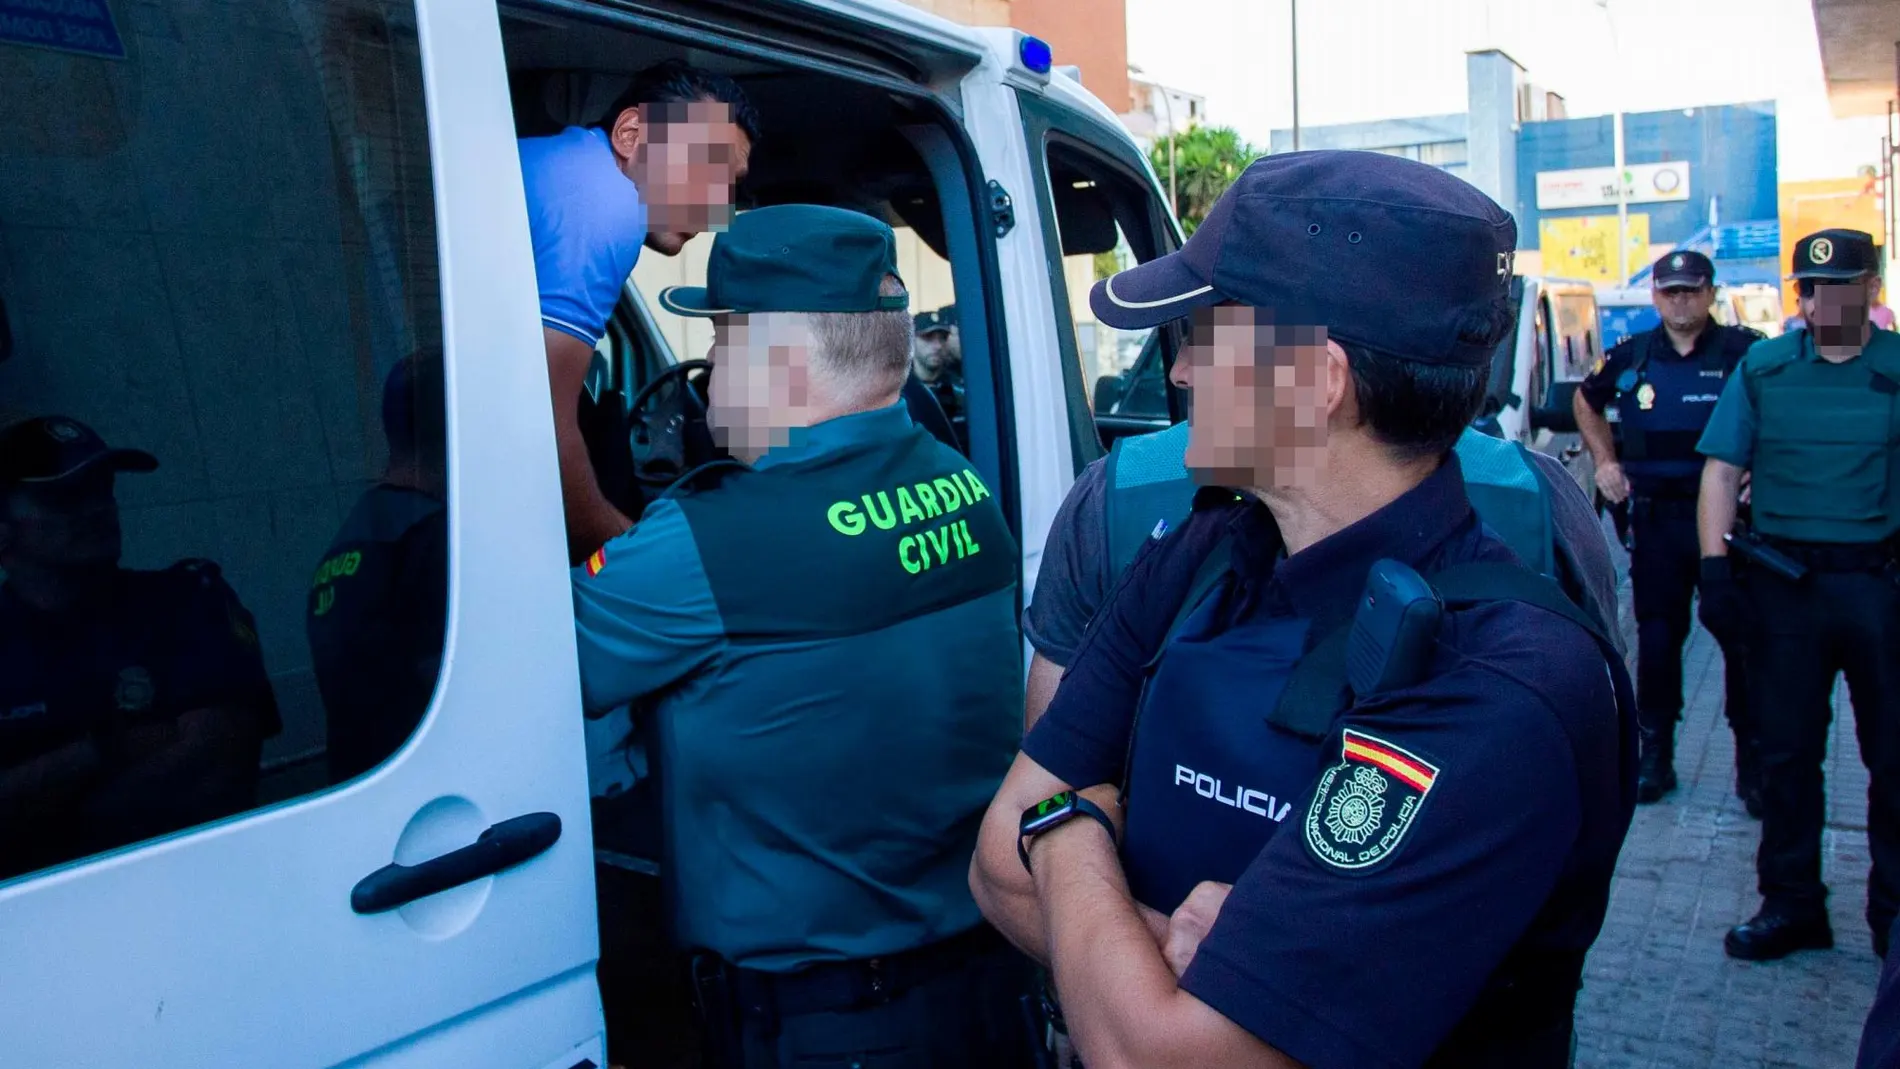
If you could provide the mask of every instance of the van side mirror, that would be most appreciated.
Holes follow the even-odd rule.
[[[1105,375],[1098,378],[1094,386],[1092,410],[1098,414],[1112,412],[1126,394],[1127,385],[1122,375]]]

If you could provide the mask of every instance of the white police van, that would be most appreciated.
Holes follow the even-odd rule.
[[[889,0],[253,0],[209,6],[184,0],[67,0],[0,7],[0,284],[8,341],[0,367],[0,421],[52,416],[43,453],[0,461],[60,481],[0,487],[0,928],[0,1067],[479,1066],[561,1069],[606,1065],[589,798],[552,421],[516,139],[592,119],[633,71],[674,56],[739,79],[766,125],[741,205],[817,199],[874,210],[903,233],[914,287],[958,307],[971,463],[1005,503],[1031,584],[1047,526],[1077,470],[1101,451],[1085,390],[1090,354],[1141,348],[1099,335],[1079,298],[1097,253],[1144,260],[1177,247],[1180,235],[1144,157],[1110,113],[1020,33],[964,29]],[[443,516],[441,651],[425,651],[420,724],[367,773],[335,782],[325,763],[326,714],[312,582],[348,584],[361,559],[330,554],[356,502],[381,491],[423,496]],[[596,403],[624,405],[677,359],[701,355],[645,305],[638,274],[604,349]],[[189,559],[181,594],[61,619],[60,600],[110,570],[121,541],[123,567],[149,572]],[[87,448],[81,427],[157,458],[156,472],[117,476],[115,510],[99,507],[98,480],[55,469]],[[447,411],[385,405],[393,368],[437,354]],[[182,820],[207,777],[244,781],[263,766],[243,803]],[[445,460],[446,476],[418,491],[417,451]]]

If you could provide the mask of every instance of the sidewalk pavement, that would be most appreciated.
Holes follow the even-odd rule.
[[[1834,951],[1802,952],[1778,962],[1755,964],[1732,961],[1723,952],[1726,929],[1753,915],[1759,903],[1753,864],[1760,828],[1733,795],[1734,745],[1723,714],[1722,656],[1712,638],[1697,624],[1685,655],[1686,709],[1677,747],[1678,789],[1658,804],[1640,807],[1621,855],[1605,926],[1588,959],[1577,1015],[1579,1069],[1851,1069],[1880,970],[1863,916],[1869,859],[1865,830],[1867,774],[1861,763],[1844,686],[1837,689],[1827,774],[1829,813],[1823,861],[1837,946]],[[1624,626],[1634,648],[1626,580],[1623,586]]]

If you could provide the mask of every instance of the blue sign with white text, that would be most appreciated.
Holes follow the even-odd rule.
[[[107,58],[125,59],[125,48],[105,0],[0,0],[0,43],[20,44]]]

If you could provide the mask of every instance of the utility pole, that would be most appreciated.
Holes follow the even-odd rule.
[[[1298,26],[1297,11],[1298,0],[1290,0],[1290,39],[1292,106],[1292,142],[1294,151],[1299,151],[1301,147],[1301,129],[1299,103]]]
[[[1622,95],[1620,85],[1613,88],[1616,104],[1613,116],[1614,165],[1618,215],[1617,259],[1614,268],[1619,288],[1627,285],[1631,274],[1629,267],[1628,178],[1626,170],[1624,122]],[[1620,42],[1609,0],[1596,0],[1597,5],[1604,11],[1616,62],[1615,76],[1621,76],[1622,60]]]

